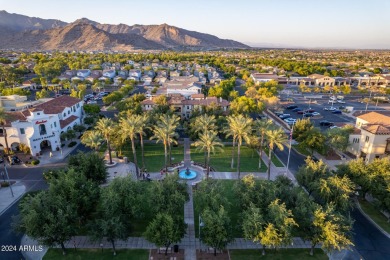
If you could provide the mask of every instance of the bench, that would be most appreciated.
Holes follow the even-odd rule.
[[[160,254],[163,253],[165,254],[165,252],[166,248],[164,247],[160,247],[158,250],[159,255]],[[170,246],[167,251],[167,253],[170,253],[168,254],[172,253],[172,249]]]

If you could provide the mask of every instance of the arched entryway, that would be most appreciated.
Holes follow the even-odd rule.
[[[42,152],[45,151],[51,151],[51,142],[48,140],[44,140],[40,143],[40,147]]]
[[[15,152],[18,151],[19,151],[19,147],[20,143],[15,142],[10,145],[10,149]]]

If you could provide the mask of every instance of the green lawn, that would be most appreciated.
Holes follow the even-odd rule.
[[[164,148],[163,144],[144,144],[145,163],[146,169],[150,172],[159,172],[164,166],[165,157],[164,156]],[[184,147],[180,145],[176,147],[172,147],[172,157],[174,158],[171,162],[176,163],[184,160]],[[128,157],[129,161],[133,161],[133,156],[130,143],[122,149],[122,155]],[[139,145],[136,147],[137,153],[137,158],[139,167],[142,168],[142,162],[141,149]]]
[[[223,152],[217,152],[211,155],[210,163],[211,167],[220,172],[236,172],[237,154],[237,147],[235,147],[235,161],[234,159],[235,164],[233,169],[231,168],[232,146],[223,146]],[[240,163],[241,167],[240,167],[242,172],[267,172],[267,166],[262,162],[261,169],[258,169],[258,157],[257,153],[248,147],[242,146],[241,149]],[[197,152],[193,146],[191,149],[191,160],[200,163],[204,163],[204,152]]]
[[[284,167],[283,163],[278,159],[274,153],[273,152],[272,158],[271,160],[276,167]],[[264,151],[268,157],[269,151],[268,147],[265,147]]]
[[[241,211],[239,204],[238,198],[233,191],[234,184],[238,181],[236,180],[212,180],[221,182],[223,189],[220,191],[223,192],[223,196],[226,197],[230,204],[228,208],[229,212],[228,214],[230,218],[231,222],[231,225],[233,229],[233,233],[234,237],[242,237],[242,233],[241,228],[239,225],[239,219]],[[195,230],[195,234],[198,239],[199,236],[199,215],[200,213],[196,208],[194,204],[194,212]]]
[[[298,259],[301,260],[312,259],[316,259],[323,260],[328,259],[328,256],[320,249],[314,249],[314,256],[309,256],[310,249],[280,249],[276,251],[272,250],[266,250],[266,255],[262,257],[262,251],[253,249],[243,250],[229,250],[230,254],[230,260],[254,260],[258,259],[287,260],[294,260]]]
[[[64,257],[61,249],[54,248],[50,248],[43,258],[45,260],[59,260],[63,259],[76,260],[105,260],[109,259],[122,260],[129,260],[127,259],[136,260],[147,260],[149,256],[149,250],[141,249],[123,249],[117,250],[117,255],[113,257],[112,249],[103,249],[103,253],[101,249],[77,249],[76,251],[73,249],[67,249],[67,253]]]
[[[303,148],[298,145],[292,145],[293,148],[300,153],[304,155],[309,156],[311,155],[309,151],[306,150],[308,149]]]
[[[388,222],[386,217],[373,205],[369,202],[365,200],[361,199],[359,199],[359,203],[363,211],[383,229],[387,232],[390,233],[390,223]]]

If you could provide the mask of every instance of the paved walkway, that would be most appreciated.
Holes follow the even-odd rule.
[[[190,148],[190,142],[189,138],[184,138],[184,167],[190,167],[191,165]]]
[[[25,186],[19,183],[15,183],[10,187],[1,187],[0,190],[0,215],[1,215],[19,199],[24,194],[26,190]],[[11,187],[13,192],[13,197],[11,191]],[[3,181],[2,179],[1,182]]]

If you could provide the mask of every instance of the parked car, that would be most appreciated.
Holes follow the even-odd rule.
[[[338,126],[333,126],[335,125],[328,127],[331,129],[338,128]]]
[[[339,109],[345,109],[345,106],[339,106]]]
[[[89,100],[88,102],[87,100],[87,104],[97,104],[97,101],[93,100]]]
[[[304,111],[307,113],[312,113],[316,111],[313,109],[308,109]]]
[[[345,101],[341,100],[337,100],[338,103],[345,104]]]
[[[301,111],[302,109],[297,107],[297,108],[292,109],[293,112]]]
[[[8,156],[9,163],[12,165],[19,164],[21,161],[18,157],[14,155],[15,156]]]
[[[320,121],[320,126],[333,126],[334,124],[333,123],[326,120],[322,120],[324,121]]]
[[[297,114],[304,114],[304,111],[300,110],[301,111],[297,111]]]
[[[314,115],[312,116],[320,116],[320,113],[316,112],[311,113]]]
[[[283,112],[274,112],[274,114],[278,116],[283,115]]]
[[[292,117],[289,115],[291,114],[284,114],[278,117],[280,117],[280,118],[284,120],[284,119]]]
[[[331,112],[334,114],[342,114],[342,111],[338,110],[335,110]]]
[[[315,116],[311,113],[306,113],[305,112],[304,117],[312,117]]]
[[[296,105],[290,105],[285,108],[287,109],[294,109],[299,107]]]

